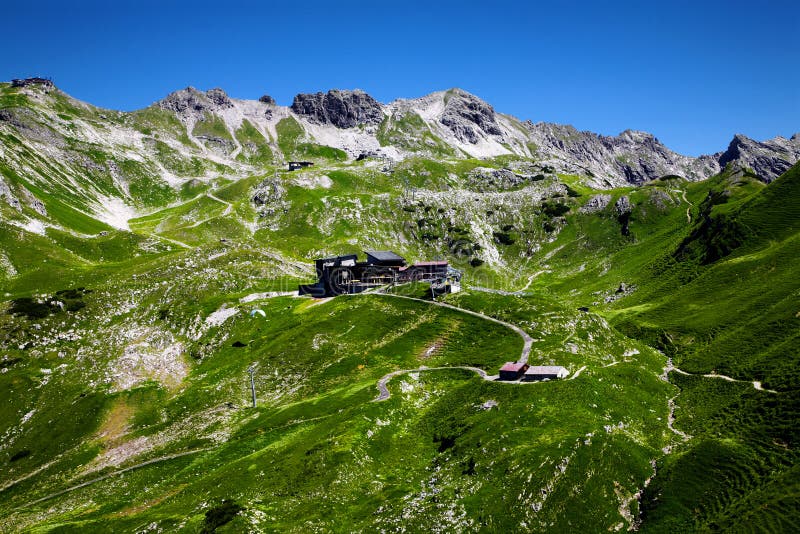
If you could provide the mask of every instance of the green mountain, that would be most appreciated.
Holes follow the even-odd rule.
[[[797,457],[800,324],[798,136],[760,143],[738,136],[726,151],[699,158],[681,157],[640,131],[609,138],[560,126],[518,121],[459,89],[383,105],[358,90],[299,95],[291,106],[231,99],[222,91],[181,90],[145,109],[124,114],[81,103],[44,81],[21,81],[0,88],[0,531],[488,531],[794,531],[800,519]],[[387,248],[413,261],[442,258],[463,272],[463,291],[433,301],[398,297],[427,295],[425,286],[399,286],[393,294],[373,293],[316,300],[296,295],[297,285],[314,280],[313,258]],[[532,338],[530,364],[565,366],[568,378],[524,385],[482,379],[520,356],[524,340],[509,324]],[[386,384],[390,398],[376,403],[381,378],[398,371]],[[289,173],[289,160],[311,161],[314,165]]]

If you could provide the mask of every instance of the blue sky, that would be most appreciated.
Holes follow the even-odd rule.
[[[693,155],[723,150],[736,132],[761,140],[800,132],[800,2],[644,2],[510,2],[504,1],[412,2],[239,2],[218,0],[180,4],[168,2],[15,2],[3,8],[3,51],[0,55],[0,79],[38,75],[51,76],[61,89],[80,99],[108,108],[128,110],[145,107],[172,91],[190,85],[203,89],[221,87],[235,98],[257,98],[266,92],[287,106],[296,93],[322,91],[331,88],[362,88],[384,103],[399,97],[414,97],[457,86],[484,98],[498,110],[525,119],[563,123],[605,134],[616,134],[627,128],[650,131],[671,149]]]

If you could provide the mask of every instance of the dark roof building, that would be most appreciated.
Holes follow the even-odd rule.
[[[406,259],[391,251],[365,251],[367,258],[367,264],[371,265],[390,266],[396,266],[401,267],[406,264]]]
[[[302,161],[291,161],[289,162],[288,163],[288,170],[291,171],[297,170],[305,167],[312,166],[314,162]]]
[[[392,284],[414,282],[430,282],[434,296],[459,291],[461,273],[450,268],[447,261],[427,261],[407,266],[404,258],[391,251],[366,251],[367,261],[358,261],[358,256],[354,254],[317,259],[315,263],[317,279],[316,283],[299,285],[299,295],[310,295],[314,297],[327,297],[345,294],[354,294]]]
[[[507,362],[500,368],[499,375],[499,380],[516,380],[527,370],[528,366],[526,363],[516,362]]]

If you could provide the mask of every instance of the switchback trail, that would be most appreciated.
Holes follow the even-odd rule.
[[[219,216],[223,217],[226,216],[230,213],[232,209],[232,205],[230,202],[223,200],[216,196],[211,193],[207,193],[206,196],[211,199],[226,205],[225,211]]]
[[[459,369],[476,372],[484,380],[506,385],[525,385],[542,384],[547,381],[523,381],[519,379],[513,380],[499,380],[499,375],[490,375],[482,369],[469,366],[444,366],[440,367],[422,367],[414,369],[403,370],[399,370],[391,372],[379,379],[376,385],[379,391],[379,395],[371,402],[379,402],[384,401],[391,397],[387,386],[389,381],[393,378],[400,375],[417,372]],[[585,367],[578,371],[582,371]]]
[[[691,211],[691,207],[694,205],[687,199],[686,195],[686,191],[681,190],[677,189],[673,189],[670,191],[682,193],[681,194],[682,198],[684,202],[685,202],[690,205],[689,206],[686,211],[687,222],[690,223],[692,222]]]
[[[532,347],[533,339],[522,329],[512,324],[493,318],[481,313],[457,307],[446,303],[426,300],[410,297],[381,292],[376,294],[397,298],[401,298],[451,309],[459,312],[464,313],[489,321],[502,325],[512,330],[522,337],[524,344],[518,362],[526,364]],[[461,369],[468,370],[478,373],[484,380],[496,380],[496,375],[489,375],[483,370],[475,367],[465,366],[448,366],[444,367],[434,367],[432,368],[424,367],[416,369],[394,371],[382,377],[377,384],[379,395],[374,401],[377,402],[386,400],[391,396],[386,385],[393,377],[411,372],[452,369]],[[511,381],[503,383],[519,383]]]

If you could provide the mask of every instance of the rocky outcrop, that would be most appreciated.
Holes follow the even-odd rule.
[[[277,104],[276,103],[275,99],[271,96],[266,94],[261,96],[258,100],[263,103],[273,106]]]
[[[4,123],[14,128],[23,136],[27,138],[54,147],[63,148],[67,145],[62,135],[41,123],[39,118],[30,109],[19,107],[17,108],[8,108],[0,110],[0,124]]]
[[[616,201],[614,206],[618,221],[621,227],[620,229],[622,236],[630,236],[630,227],[629,229],[631,215],[633,210],[632,204],[627,196],[622,196]]]
[[[198,90],[192,87],[189,87],[172,93],[162,100],[157,103],[160,108],[184,115],[189,114],[194,114],[201,115],[206,111],[215,111],[233,107],[232,101],[222,89],[217,88],[204,92]]]
[[[758,142],[740,134],[736,134],[726,150],[720,154],[717,160],[721,169],[730,164],[743,168],[751,169],[766,182],[770,182],[785,172],[800,159],[800,134],[795,134],[789,139],[780,136],[764,142]]]
[[[349,91],[331,90],[326,93],[304,94],[296,95],[291,106],[293,112],[304,117],[312,122],[320,124],[331,124],[339,128],[351,128],[358,125],[367,124],[377,125],[382,122],[384,115],[381,104],[365,92],[359,90]]]
[[[615,203],[615,210],[618,215],[623,215],[628,214],[632,212],[632,204],[627,196],[621,196]]]
[[[21,205],[19,201],[14,195],[10,187],[5,183],[0,176],[0,196],[6,203],[18,211],[22,209]]]
[[[21,193],[26,202],[27,206],[29,207],[41,215],[46,217],[48,215],[45,204],[26,189],[23,187],[21,187]]]
[[[505,190],[510,190],[534,181],[538,181],[539,177],[535,176],[525,175],[516,173],[507,168],[497,169],[481,167],[477,167],[468,173],[468,186],[471,190],[478,191]]]
[[[585,205],[581,207],[579,211],[582,213],[593,213],[601,211],[607,207],[611,200],[611,195],[605,194],[599,194],[590,198]]]
[[[446,94],[444,110],[440,119],[441,124],[446,125],[461,142],[476,144],[481,138],[479,130],[488,135],[501,135],[502,131],[497,121],[494,109],[487,103],[475,96],[459,89],[453,89]]]
[[[223,90],[218,88],[214,88],[206,92],[206,96],[216,109],[220,109],[229,108],[233,107],[233,103],[227,95]]]

